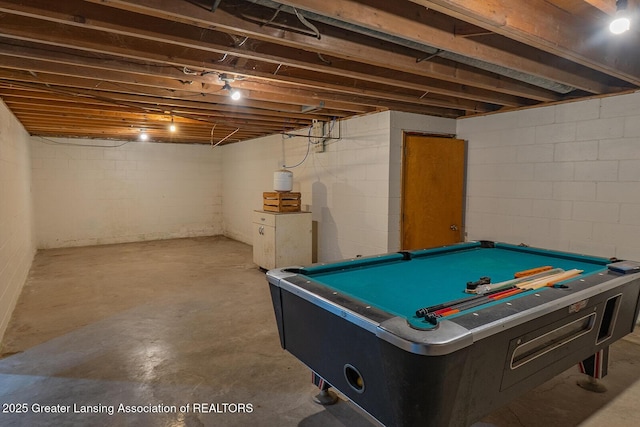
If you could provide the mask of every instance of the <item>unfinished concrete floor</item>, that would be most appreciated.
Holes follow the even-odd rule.
[[[1,346],[0,369],[0,426],[237,426],[370,427],[376,424],[346,401],[324,408],[312,402],[314,391],[307,368],[280,347],[265,276],[252,262],[251,247],[223,237],[211,237],[39,251]],[[520,427],[555,426],[637,426],[640,422],[640,333],[612,345],[609,376],[603,380],[610,390],[603,394],[590,393],[574,385],[581,376],[575,368],[568,371],[481,420],[476,426]],[[108,413],[110,405],[134,407],[176,407],[176,413]],[[39,404],[44,409],[90,410],[100,413],[33,413]],[[217,412],[194,412],[194,403],[218,404]],[[4,404],[26,404],[27,413],[15,413],[23,407]]]

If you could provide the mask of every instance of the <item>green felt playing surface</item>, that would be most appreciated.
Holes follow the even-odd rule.
[[[301,273],[313,280],[351,297],[395,315],[404,317],[411,321],[417,309],[473,296],[464,292],[467,282],[473,282],[484,276],[490,277],[492,284],[513,279],[516,272],[544,266],[551,266],[555,268],[584,270],[583,276],[606,269],[607,259],[583,256],[496,243],[496,248],[484,248],[475,242],[455,246],[454,249],[437,249],[411,252],[411,260],[404,260],[400,254],[394,254],[303,269]]]

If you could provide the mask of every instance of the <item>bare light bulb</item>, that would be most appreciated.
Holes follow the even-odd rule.
[[[613,20],[610,24],[609,28],[612,34],[622,34],[630,29],[630,22],[629,18],[623,16],[619,16]]]
[[[230,86],[229,81],[225,80],[222,90],[228,90],[230,94],[230,98],[235,101],[239,100],[241,98],[241,94],[239,90],[235,89],[234,89]]]
[[[614,18],[611,22],[609,28],[611,33],[618,35],[624,33],[630,29],[630,19],[628,13],[628,0],[616,0],[616,11],[614,15]]]

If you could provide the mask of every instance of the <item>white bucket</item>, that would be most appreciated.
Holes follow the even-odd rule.
[[[274,172],[274,190],[280,192],[290,192],[293,187],[293,174],[290,170],[282,169]]]

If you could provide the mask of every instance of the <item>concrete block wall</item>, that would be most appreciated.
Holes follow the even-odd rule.
[[[350,119],[340,122],[340,140],[328,140],[323,153],[315,153],[312,149],[305,162],[294,168],[294,191],[301,191],[304,208],[312,211],[313,220],[318,223],[318,261],[325,262],[363,255],[372,255],[398,250],[400,245],[401,158],[403,131],[443,133],[455,133],[455,120],[423,116],[398,112],[382,112]],[[305,157],[308,144],[306,138],[287,138],[277,135],[222,147],[224,168],[224,222],[226,235],[251,244],[251,212],[262,208],[262,192],[273,190],[273,172],[285,165],[295,165]],[[334,136],[338,135],[338,129],[334,127]]]
[[[306,160],[297,167],[288,168],[294,173],[293,190],[302,192],[302,202],[304,209],[312,211],[312,217],[318,226],[318,260],[327,261],[386,252],[387,245],[388,218],[389,132],[389,113],[381,113],[347,120],[333,126],[333,136],[341,132],[342,139],[326,141],[324,153],[315,153],[313,144]],[[252,230],[251,217],[253,211],[262,209],[262,192],[273,191],[273,172],[285,166],[294,166],[304,159],[309,145],[306,137],[287,138],[280,135],[276,135],[221,147],[223,152],[224,174],[224,217],[225,235],[252,245]],[[302,135],[307,135],[307,128],[296,132]]]
[[[47,139],[33,136],[31,140],[33,187],[37,244],[39,248],[78,246],[171,238],[214,235],[222,233],[222,177],[220,152],[206,145],[166,144],[156,143],[66,139]]]
[[[468,239],[492,239],[596,255],[640,260],[640,92],[629,94],[459,120],[457,126],[458,136],[469,140],[467,204],[466,220]]]
[[[251,245],[252,241],[252,216],[253,210],[262,209],[262,191],[273,191],[273,171],[281,169],[283,163],[282,156],[284,145],[281,137],[276,135],[253,140],[245,141],[215,148],[221,153],[224,165],[223,172],[223,231],[226,236]],[[302,203],[308,203],[307,195],[302,194]],[[300,191],[298,181],[293,191]],[[297,146],[302,144],[291,143]]]
[[[33,221],[33,210],[31,192],[30,154],[29,135],[9,110],[4,103],[0,101],[0,341],[4,333],[32,263],[35,252],[35,245]]]

